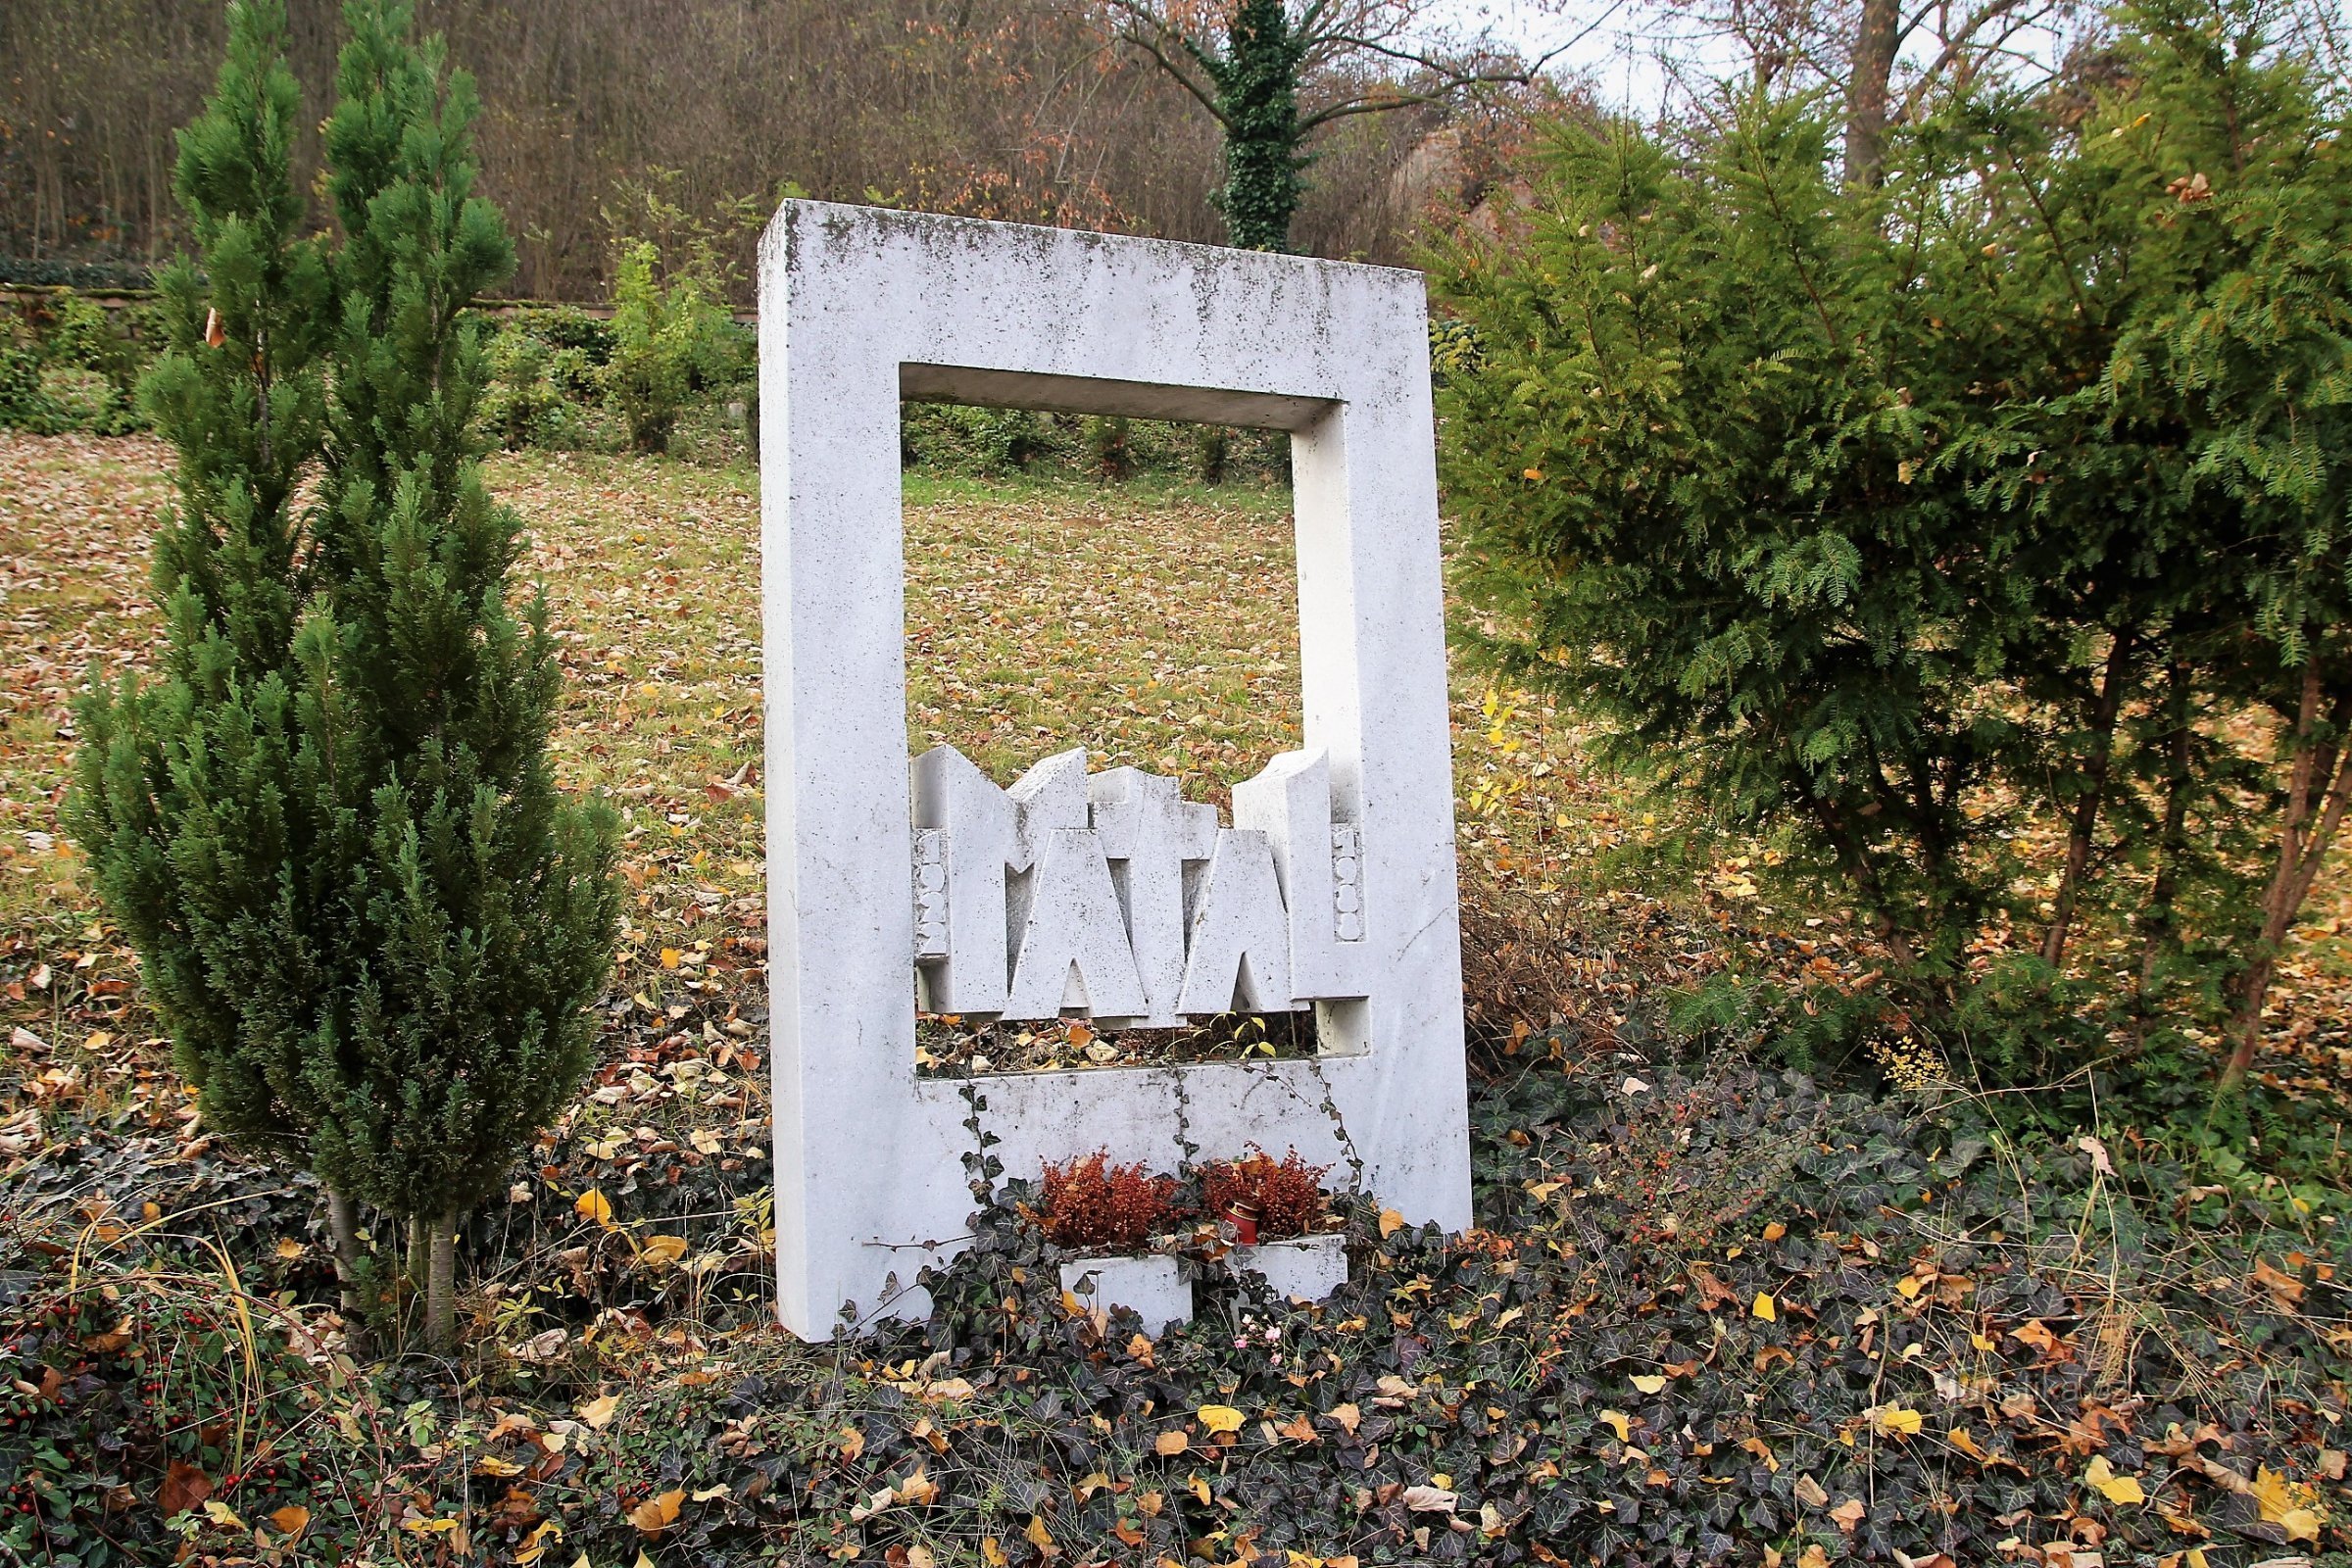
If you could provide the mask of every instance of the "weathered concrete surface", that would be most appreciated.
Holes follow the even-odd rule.
[[[1008,1172],[1106,1146],[1121,1159],[1173,1168],[1188,1139],[1205,1156],[1294,1146],[1414,1220],[1465,1226],[1469,1207],[1450,777],[1425,310],[1419,277],[1393,270],[815,203],[787,202],[762,241],[760,330],[769,907],[780,1305],[785,1324],[806,1337],[830,1334],[846,1301],[856,1317],[925,1310],[913,1274],[964,1232],[966,1106],[956,1085],[916,1079],[913,1060],[913,832],[904,714],[904,590],[898,428],[901,394],[1250,422],[1293,431],[1304,724],[1301,745],[1327,757],[1335,814],[1356,825],[1365,1001],[1321,1004],[1326,1054],[1313,1061],[984,1079],[985,1122]]]

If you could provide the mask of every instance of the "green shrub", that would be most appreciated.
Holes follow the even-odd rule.
[[[44,355],[51,368],[79,369],[101,378],[99,406],[88,419],[88,427],[98,434],[113,435],[147,428],[149,422],[137,400],[138,381],[153,360],[150,347],[135,334],[143,319],[153,314],[147,307],[113,311],[67,289],[51,303],[51,324],[44,337]]]
[[[1288,483],[1288,435],[1284,432],[1132,418],[1114,420],[1025,410],[912,402],[902,405],[901,454],[904,464],[991,478],[1022,470],[1073,479],[1130,478],[1143,474],[1192,477],[1209,485],[1242,475],[1260,483]]]
[[[147,428],[149,420],[136,396],[139,379],[151,362],[152,310],[144,306],[113,311],[67,288],[52,295],[39,314],[38,331],[29,347],[0,346],[0,425],[41,433],[83,430],[102,435],[118,435]]]
[[[218,91],[181,141],[178,187],[206,267],[176,266],[165,280],[170,348],[147,382],[149,404],[176,452],[179,504],[157,530],[154,579],[168,618],[158,680],[88,692],[67,824],[89,853],[94,887],[140,954],[144,979],[212,1132],[317,1174],[325,1186],[352,1320],[368,1304],[355,1207],[364,1200],[424,1228],[429,1337],[451,1342],[455,1228],[587,1071],[594,1033],[583,1007],[612,963],[613,821],[609,810],[564,798],[545,756],[562,678],[544,603],[509,591],[524,547],[516,515],[487,495],[470,432],[489,372],[469,299],[509,273],[514,255],[496,209],[470,196],[472,88],[392,0],[354,0],[324,147],[341,244],[314,237],[291,178],[291,137],[300,118],[282,5],[240,0]],[[317,462],[318,505],[295,501]]]
[[[571,305],[548,307],[532,307],[510,312],[504,325],[523,332],[549,346],[553,351],[577,351],[578,363],[599,370],[611,361],[614,343],[612,324]],[[566,389],[567,396],[586,396],[597,390],[591,382],[584,382],[578,389]]]
[[[503,325],[489,343],[487,354],[490,382],[483,395],[480,416],[499,443],[507,449],[569,444],[564,439],[574,423],[575,404],[570,388],[579,372],[564,360],[585,361],[580,349],[555,349],[548,341],[512,321]]]
[[[694,399],[716,384],[739,354],[739,340],[724,306],[714,268],[703,254],[664,270],[662,254],[650,240],[625,240],[616,255],[611,357],[604,372],[609,397],[627,423],[631,447],[641,452],[665,453],[678,418]]]
[[[67,427],[68,414],[43,384],[41,358],[33,351],[0,343],[0,427],[19,429],[37,434],[53,433]]]
[[[1204,485],[1218,485],[1225,479],[1231,457],[1231,433],[1225,426],[1203,425],[1193,426],[1195,474]]]
[[[1123,416],[1097,416],[1087,417],[1085,426],[1086,444],[1090,466],[1097,477],[1116,483],[1131,477],[1136,470],[1135,457],[1130,444],[1129,420]]]
[[[2343,517],[2351,502],[2352,225],[2341,116],[2311,59],[2265,36],[2265,11],[2158,2],[2112,11],[2114,76],[2082,84],[2088,117],[1991,92],[1919,120],[1892,139],[1882,186],[1848,183],[1817,101],[1738,89],[1687,139],[1563,122],[1535,161],[1531,210],[1495,234],[1467,229],[1435,270],[1455,321],[1438,337],[1445,471],[1459,528],[1457,581],[1479,613],[1461,633],[1475,654],[1574,700],[1619,761],[1790,850],[1781,882],[1856,906],[1890,960],[1880,1006],[1998,1086],[2037,1085],[2108,1056],[2167,1078],[2188,1039],[2229,985],[2234,1045],[2217,1081],[2228,1094],[2246,1076],[2271,972],[2339,821],[2352,700],[2352,603]],[[2117,963],[2079,938],[2091,926],[2127,949]]]

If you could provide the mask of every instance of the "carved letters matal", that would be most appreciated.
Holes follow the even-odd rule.
[[[1357,825],[1334,819],[1328,763],[1322,752],[1287,753],[1234,792],[1236,825],[1221,827],[1214,807],[1182,801],[1176,782],[1127,766],[1090,777],[1083,749],[1047,758],[1003,791],[953,747],[937,746],[913,762],[915,955],[919,1006],[977,1019],[1047,1019],[1074,1012],[1112,1027],[1164,1027],[1229,1011],[1273,1012],[1365,995]]]

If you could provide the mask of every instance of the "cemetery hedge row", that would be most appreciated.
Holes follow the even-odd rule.
[[[478,415],[482,435],[509,450],[664,453],[699,462],[744,462],[757,435],[756,347],[751,330],[718,306],[727,285],[705,250],[689,254],[665,276],[649,242],[623,237],[615,245],[639,259],[621,267],[611,318],[569,306],[530,306],[480,317],[491,375]],[[1022,473],[1114,482],[1145,474],[1188,477],[1203,483],[1288,481],[1288,444],[1267,431],[939,405],[907,405],[903,429],[903,462],[936,471],[993,478]],[[21,306],[12,340],[0,343],[0,427],[43,433],[123,434],[152,427],[137,391],[162,330],[152,302],[112,311],[67,287]]]

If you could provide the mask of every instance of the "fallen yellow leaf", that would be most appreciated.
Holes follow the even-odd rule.
[[[1196,1414],[1209,1432],[1221,1434],[1238,1431],[1245,1419],[1243,1412],[1235,1407],[1219,1404],[1210,1404],[1200,1407]]]
[[[1383,1209],[1379,1216],[1380,1235],[1385,1239],[1391,1236],[1404,1225],[1405,1221],[1401,1213],[1393,1209]]]
[[[2117,1474],[2103,1454],[2091,1458],[2085,1472],[2083,1484],[2103,1494],[2109,1501],[2120,1505],[2145,1503],[2146,1497],[2138,1480],[2131,1476]]]
[[[655,1266],[665,1266],[677,1262],[687,1250],[688,1244],[685,1238],[672,1235],[658,1235],[647,1239],[640,1250],[640,1259]]]
[[[1171,1456],[1185,1452],[1190,1445],[1189,1435],[1181,1429],[1173,1429],[1159,1433],[1154,1443],[1155,1451],[1162,1456]]]
[[[575,1211],[583,1217],[607,1226],[611,1226],[612,1209],[610,1201],[599,1190],[590,1189],[579,1196],[574,1204]]]
[[[1768,1322],[1777,1321],[1777,1302],[1770,1293],[1758,1292],[1751,1306],[1751,1313],[1754,1318]]]
[[[298,1505],[288,1505],[276,1509],[268,1516],[271,1525],[283,1536],[291,1537],[298,1534],[306,1527],[310,1517],[308,1508]]]
[[[1631,1382],[1638,1392],[1652,1396],[1660,1394],[1668,1381],[1662,1374],[1633,1375]]]
[[[1596,1415],[1599,1421],[1609,1426],[1615,1431],[1620,1442],[1630,1442],[1630,1417],[1623,1412],[1612,1410],[1602,1410]]]
[[[676,1521],[685,1496],[684,1489],[677,1489],[645,1499],[629,1511],[629,1519],[643,1533],[650,1535],[661,1533]]]
[[[619,1400],[617,1395],[606,1395],[575,1406],[579,1418],[593,1429],[601,1430],[611,1422],[616,1410]]]
[[[1905,1436],[1917,1435],[1923,1428],[1923,1417],[1918,1411],[1895,1405],[1880,1406],[1871,1413],[1874,1427],[1881,1435]]]

